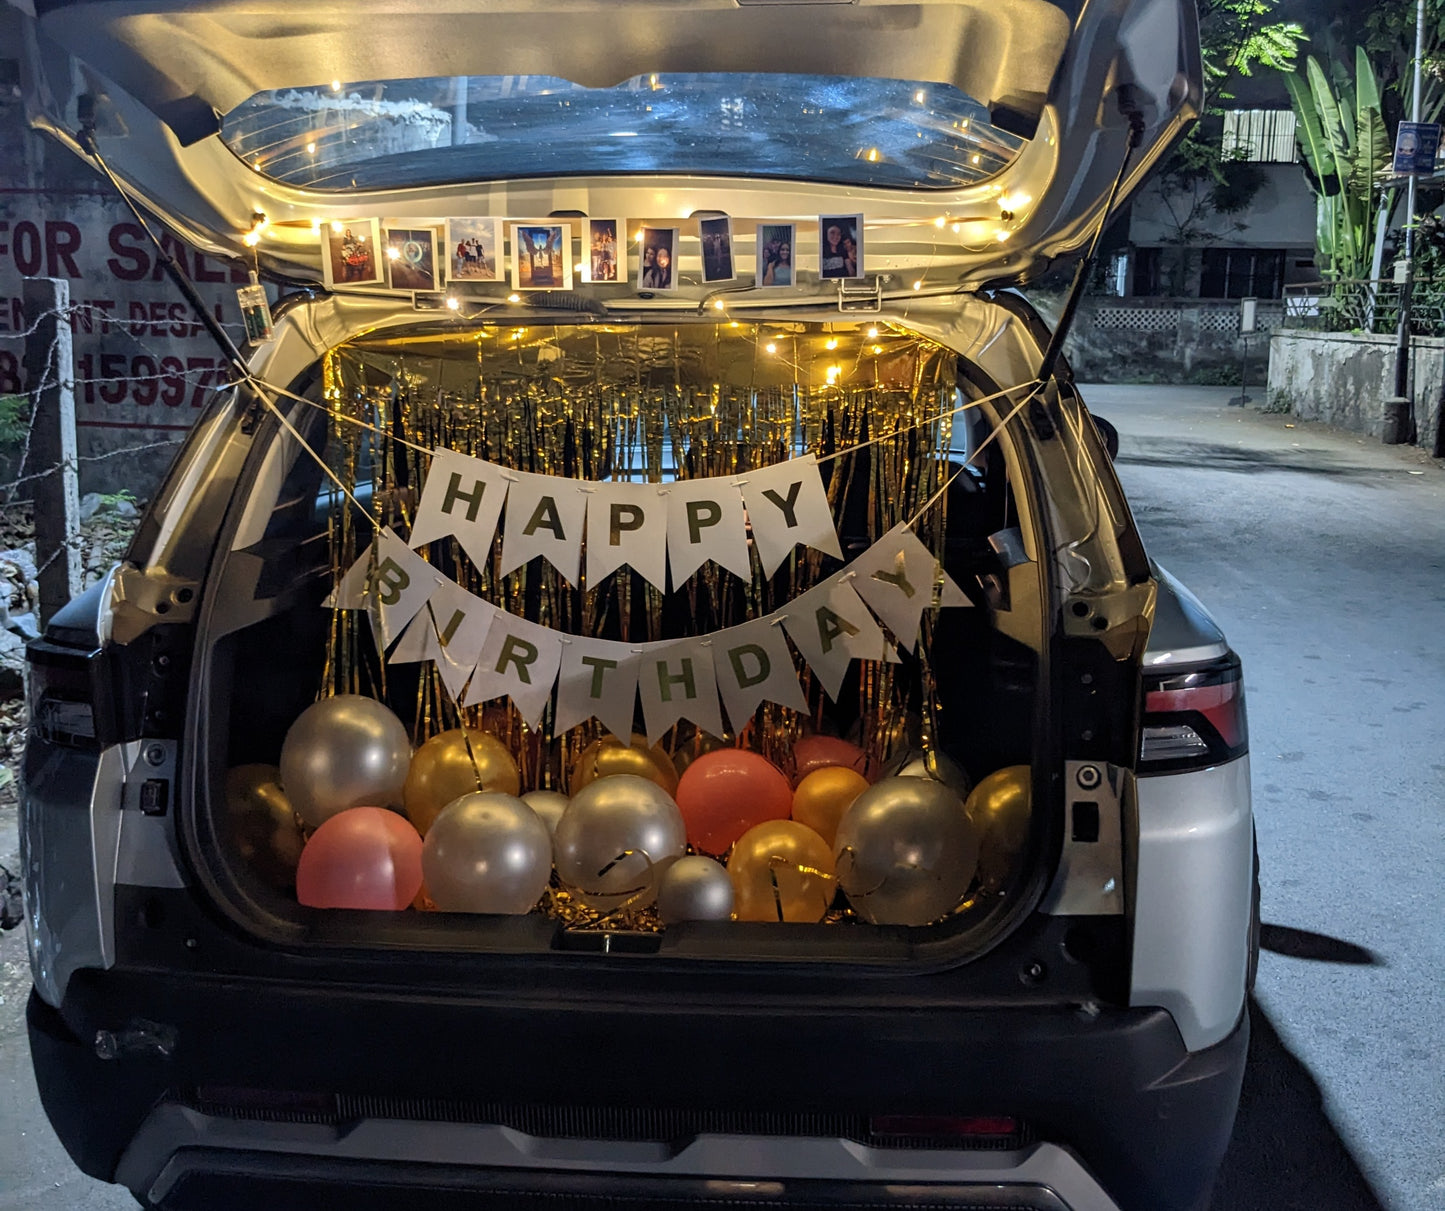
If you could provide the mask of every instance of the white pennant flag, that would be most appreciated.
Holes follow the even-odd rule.
[[[470,593],[449,579],[437,589],[407,627],[389,658],[391,663],[434,661],[452,698],[458,699],[479,658],[489,627],[498,611],[496,607]]]
[[[507,472],[501,467],[442,448],[434,450],[410,537],[410,546],[414,548],[443,537],[454,535],[477,567],[485,567],[490,558],[499,517],[508,488]]]
[[[536,728],[550,699],[561,661],[563,638],[558,632],[498,610],[488,631],[476,668],[466,692],[466,705],[472,705],[508,695],[529,726]]]
[[[707,560],[712,560],[746,581],[751,579],[751,565],[747,544],[745,512],[741,493],[735,485],[723,477],[673,481],[661,487],[667,506],[668,548],[672,586],[675,591]]]
[[[785,629],[823,685],[830,699],[836,701],[852,659],[879,660],[898,663],[898,656],[861,599],[849,583],[849,575],[845,573],[822,583],[787,605],[783,612]]]
[[[780,616],[776,614],[719,632],[711,636],[716,681],[733,731],[740,731],[763,701],[772,701],[804,713],[808,710],[790,648],[779,624]]]
[[[632,733],[640,657],[640,645],[571,636],[564,641],[559,675],[554,734],[559,734],[594,716],[615,735],[626,737]]]
[[[588,495],[586,540],[588,586],[593,588],[622,565],[629,565],[662,592],[666,592],[667,496],[661,495],[657,484],[622,482],[604,482],[596,485]]]
[[[392,529],[384,528],[348,571],[326,604],[342,609],[367,609],[378,648],[383,652],[394,642],[445,577],[402,542]]]
[[[718,737],[724,733],[713,662],[711,640],[707,638],[694,638],[665,643],[643,645],[638,674],[638,681],[649,743],[655,743],[679,720],[688,719],[710,734]]]
[[[573,479],[513,471],[513,481],[509,490],[507,516],[504,529],[501,574],[505,575],[540,555],[547,559],[571,586],[577,586],[588,493],[582,489],[593,486]]]
[[[765,576],[771,576],[799,542],[841,559],[843,555],[815,455],[809,455],[751,471],[735,480],[742,491],[754,540]]]
[[[856,573],[851,585],[906,649],[912,651],[919,640],[921,616],[925,609],[933,608],[936,584],[945,598],[939,605],[954,605],[957,597],[962,597],[962,604],[969,604],[959,588],[942,569],[936,557],[906,525],[899,525],[886,534],[849,565],[849,571]]]

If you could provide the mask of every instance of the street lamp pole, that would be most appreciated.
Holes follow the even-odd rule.
[[[1400,295],[1395,382],[1394,393],[1397,400],[1407,400],[1403,429],[1394,436],[1396,441],[1408,441],[1413,427],[1413,405],[1409,393],[1410,333],[1410,315],[1414,270],[1413,262],[1415,215],[1418,175],[1411,172],[1407,184],[1406,217],[1404,251],[1405,272]],[[1417,124],[1421,121],[1422,75],[1425,17],[1425,0],[1417,0],[1411,121]],[[1387,423],[1387,441],[1390,428]]]

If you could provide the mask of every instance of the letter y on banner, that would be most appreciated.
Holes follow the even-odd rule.
[[[474,564],[483,568],[489,561],[508,482],[502,467],[438,447],[434,452],[410,536],[410,546],[414,548],[454,534]]]
[[[936,557],[905,524],[891,530],[849,565],[849,570],[857,573],[851,583],[856,591],[896,637],[905,650],[913,650],[919,638],[921,617],[924,610],[934,607],[935,585],[941,585],[943,598],[938,605],[970,604],[956,584],[942,569]]]
[[[754,541],[765,576],[771,577],[797,544],[801,543],[842,559],[842,551],[815,455],[805,456],[750,471],[736,480],[745,500]]]

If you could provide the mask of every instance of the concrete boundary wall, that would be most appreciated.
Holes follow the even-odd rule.
[[[1379,439],[1382,434],[1384,401],[1394,394],[1396,337],[1389,335],[1295,331],[1276,331],[1271,335],[1268,375],[1268,400],[1273,406],[1288,405],[1288,411],[1303,418],[1322,421]],[[1427,450],[1432,449],[1439,418],[1439,403],[1445,383],[1445,339],[1417,337],[1412,342],[1411,383],[1417,433],[1416,444]]]

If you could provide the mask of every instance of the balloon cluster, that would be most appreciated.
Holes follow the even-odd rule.
[[[639,737],[604,736],[582,751],[569,773],[570,797],[552,789],[521,792],[519,769],[504,743],[487,731],[464,728],[443,731],[412,752],[403,724],[382,703],[357,695],[339,695],[313,704],[291,725],[278,767],[241,766],[227,777],[227,821],[242,853],[276,887],[294,877],[297,898],[307,906],[397,911],[418,905],[456,913],[521,914],[548,904],[549,889],[603,917],[652,907],[665,926],[694,921],[820,922],[842,903],[873,924],[921,926],[954,912],[973,886],[1000,889],[1028,837],[1030,773],[1025,765],[996,771],[970,792],[963,772],[935,754],[911,754],[874,781],[864,751],[836,737],[805,736],[794,746],[792,779],[762,755],[742,748],[695,744],[679,771],[669,753]]]

